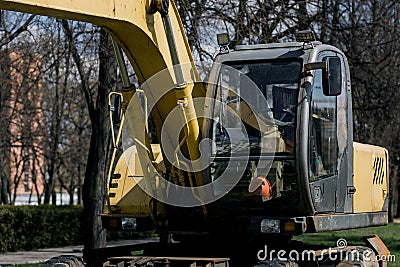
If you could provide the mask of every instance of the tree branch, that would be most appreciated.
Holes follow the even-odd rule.
[[[89,85],[89,79],[85,71],[79,54],[74,41],[72,31],[67,21],[65,20],[61,20],[61,23],[63,27],[69,46],[70,47],[73,59],[78,70],[79,75],[81,80],[81,85],[80,87],[83,92],[88,108],[90,117],[92,117],[94,113],[95,107],[94,102],[91,95]]]
[[[22,25],[15,31],[10,35],[3,39],[0,43],[0,48],[6,45],[14,40],[18,35],[27,30],[28,27],[30,23],[34,18],[37,15],[30,15],[30,17],[26,20],[24,24]]]

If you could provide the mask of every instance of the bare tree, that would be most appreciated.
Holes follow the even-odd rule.
[[[100,30],[99,37],[98,58],[99,62],[98,67],[98,81],[95,85],[96,92],[90,84],[90,75],[85,71],[83,59],[79,54],[73,35],[73,31],[67,21],[61,21],[72,52],[73,59],[78,71],[81,82],[81,90],[85,97],[91,123],[91,133],[89,153],[87,163],[83,188],[83,198],[85,218],[84,223],[86,236],[85,241],[85,249],[88,251],[93,248],[98,248],[106,245],[105,229],[102,228],[99,215],[103,212],[104,206],[105,185],[104,183],[107,172],[107,167],[109,163],[110,149],[110,126],[108,123],[108,111],[107,96],[114,86],[116,81],[116,63],[112,53],[112,45],[110,37],[104,30]]]
[[[34,15],[28,15],[0,10],[1,19],[0,22],[0,49],[3,51],[0,51],[1,56],[0,61],[1,78],[0,85],[0,113],[1,117],[0,121],[2,126],[0,130],[0,200],[0,204],[7,204],[11,203],[11,157],[12,159],[11,151],[12,143],[10,130],[11,124],[10,116],[13,112],[10,100],[11,100],[12,85],[9,81],[11,74],[10,64],[12,63],[9,54],[12,50],[8,49],[9,44],[22,35],[26,33],[28,27],[32,22],[35,17]]]
[[[14,167],[10,172],[13,178],[13,196],[12,203],[14,203],[18,190],[22,190],[32,196],[33,192],[40,200],[40,192],[36,191],[37,187],[36,185],[37,159],[42,158],[42,150],[40,146],[42,134],[40,126],[40,121],[42,117],[40,106],[42,96],[40,78],[40,59],[34,55],[25,50],[25,53],[15,52],[9,52],[7,56],[10,58],[10,76],[7,80],[10,90],[9,96],[7,117],[9,121],[7,132],[11,133],[6,137],[9,141],[11,150],[10,165]],[[34,177],[31,176],[31,171],[35,173]]]
[[[9,65],[9,58],[5,52],[1,52],[0,61],[0,125],[3,125],[0,128],[0,177],[1,181],[0,186],[0,204],[9,204],[11,201],[11,182],[10,164],[11,154],[10,156],[11,148],[10,138],[11,136],[9,130],[10,122],[8,114],[9,112],[10,89],[10,84],[6,82],[10,72]]]

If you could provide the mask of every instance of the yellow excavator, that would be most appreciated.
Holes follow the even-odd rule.
[[[366,246],[338,246],[328,253],[322,248],[307,248],[289,241],[292,236],[310,232],[331,231],[388,224],[388,152],[385,148],[353,142],[351,86],[349,68],[345,54],[336,48],[316,41],[311,31],[299,31],[292,42],[229,47],[228,34],[217,35],[220,51],[211,70],[199,76],[177,10],[172,0],[87,0],[83,1],[35,0],[0,0],[0,8],[5,9],[93,23],[105,29],[115,39],[115,50],[124,87],[122,93],[111,93],[109,99],[114,147],[113,162],[108,176],[106,212],[102,215],[105,228],[137,231],[155,229],[160,233],[161,243],[141,246],[134,249],[144,253],[140,256],[131,256],[129,251],[121,249],[113,252],[115,257],[110,259],[104,249],[97,255],[102,266],[356,266],[386,266],[384,259],[390,253],[379,237],[368,237]],[[129,81],[122,50],[129,60],[139,80],[140,88],[135,88]],[[306,248],[313,257],[297,259],[273,254],[274,250],[303,252]],[[124,151],[117,159],[119,148]],[[267,254],[266,247],[273,249]]]

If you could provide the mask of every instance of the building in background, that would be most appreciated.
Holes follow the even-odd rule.
[[[1,100],[1,110],[0,108],[1,120],[0,139],[1,153],[0,158],[2,203],[21,204],[29,204],[40,203],[40,199],[43,193],[45,180],[44,162],[45,160],[43,150],[45,143],[42,132],[44,119],[42,107],[41,109],[43,96],[41,80],[41,61],[39,57],[15,52],[3,52],[1,56],[1,78],[0,82]],[[4,198],[6,193],[8,200]]]

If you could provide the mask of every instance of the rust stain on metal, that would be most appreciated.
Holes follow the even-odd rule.
[[[365,238],[365,242],[370,245],[377,254],[381,257],[383,256],[387,258],[390,254],[390,252],[389,250],[379,236],[375,235],[374,236],[366,237]]]

